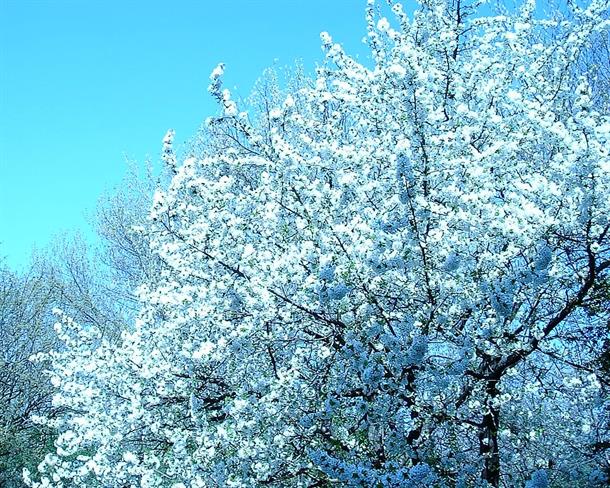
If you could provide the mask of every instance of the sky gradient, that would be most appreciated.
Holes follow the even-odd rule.
[[[168,128],[175,128],[177,146],[194,134],[205,118],[216,113],[216,106],[206,90],[210,72],[220,62],[226,63],[225,84],[239,96],[246,97],[265,67],[291,65],[300,58],[309,73],[323,59],[318,33],[328,31],[336,42],[343,44],[348,53],[366,56],[364,11],[366,0],[282,0],[188,1],[0,0],[0,255],[14,269],[25,267],[34,247],[43,248],[57,235],[76,230],[93,239],[86,215],[92,213],[101,194],[119,183],[127,168],[126,159],[158,161],[162,138]]]

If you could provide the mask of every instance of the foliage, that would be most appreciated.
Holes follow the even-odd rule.
[[[138,288],[141,308],[133,330],[124,333],[118,349],[94,327],[81,327],[65,315],[56,328],[67,348],[39,358],[53,360],[53,383],[60,390],[53,405],[69,412],[62,418],[40,421],[62,433],[36,476],[25,473],[30,486],[90,485],[159,487],[256,486],[602,486],[608,475],[609,406],[606,378],[597,365],[607,352],[607,283],[610,264],[610,119],[602,104],[593,104],[591,81],[578,70],[578,62],[595,37],[607,33],[606,3],[594,0],[585,9],[573,6],[569,20],[539,19],[529,1],[515,14],[500,16],[477,15],[477,5],[428,0],[410,17],[394,3],[395,27],[368,6],[368,38],[375,66],[367,68],[345,54],[327,33],[321,36],[328,59],[311,85],[305,83],[276,106],[260,113],[255,124],[222,86],[223,65],[212,72],[210,90],[223,112],[210,121],[211,142],[202,158],[189,157],[179,166],[172,152],[172,132],[165,139],[165,158],[175,175],[166,190],[157,192],[145,234],[161,263],[156,278]]]

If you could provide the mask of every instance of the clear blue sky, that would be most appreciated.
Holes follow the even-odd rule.
[[[205,118],[217,110],[206,91],[209,74],[219,61],[226,63],[225,83],[245,97],[265,67],[291,65],[298,57],[310,71],[322,60],[319,33],[326,30],[350,52],[366,56],[366,48],[361,41],[365,34],[364,0],[198,0],[168,2],[124,0],[0,0],[0,254],[12,268],[27,264],[33,247],[44,248],[54,235],[73,230],[87,231],[86,211],[92,212],[101,193],[119,183],[126,170],[125,156],[138,161],[158,160],[162,138],[168,128],[176,128],[178,144],[193,134]]]

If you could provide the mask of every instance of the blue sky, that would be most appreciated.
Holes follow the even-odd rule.
[[[158,160],[162,138],[168,128],[176,129],[178,144],[193,134],[205,118],[217,112],[207,90],[209,72],[220,62],[226,63],[225,85],[236,89],[236,95],[246,96],[265,67],[290,65],[300,58],[309,72],[322,60],[319,32],[327,31],[350,52],[365,56],[366,48],[361,41],[365,34],[364,0],[199,0],[166,2],[126,0],[0,0],[0,254],[12,268],[21,268],[28,262],[33,247],[42,248],[61,232],[78,230],[91,237],[85,213],[92,213],[101,194],[119,183],[127,168],[126,157],[136,161]]]

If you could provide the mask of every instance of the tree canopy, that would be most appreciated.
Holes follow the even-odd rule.
[[[37,472],[24,475],[29,486],[256,487],[364,486],[368,487],[603,486],[609,475],[608,327],[610,296],[610,120],[606,104],[597,102],[594,80],[580,69],[593,39],[608,35],[607,2],[594,0],[584,7],[572,5],[569,16],[541,18],[531,0],[506,15],[485,15],[477,4],[427,0],[410,16],[399,4],[392,4],[393,18],[385,19],[370,1],[366,14],[372,67],[354,60],[324,32],[321,37],[327,60],[310,83],[301,80],[272,94],[256,113],[248,113],[222,85],[223,64],[213,70],[209,92],[218,99],[223,113],[209,120],[207,149],[178,163],[169,131],[163,155],[175,174],[166,189],[156,192],[148,222],[135,229],[158,257],[158,271],[138,287],[140,309],[134,326],[122,334],[120,347],[104,338],[96,326],[81,327],[65,314],[55,327],[66,348],[40,357],[52,360],[51,381],[58,391],[53,403],[67,412],[63,417],[38,421],[60,430],[56,452],[49,453]]]

